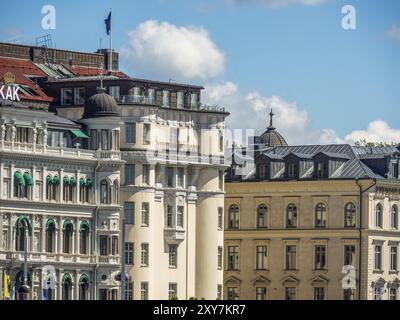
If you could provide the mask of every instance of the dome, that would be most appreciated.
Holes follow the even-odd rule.
[[[283,146],[288,146],[287,142],[286,141],[282,135],[278,132],[276,130],[272,123],[273,114],[272,109],[269,115],[270,115],[270,124],[267,128],[267,129],[260,137],[260,142],[267,145],[268,146],[272,147]]]
[[[118,110],[118,106],[114,98],[110,95],[105,93],[103,88],[100,92],[94,95],[89,98],[85,105],[83,118],[89,118],[109,116],[119,116]]]

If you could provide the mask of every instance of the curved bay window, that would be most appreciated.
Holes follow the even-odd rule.
[[[67,274],[64,275],[62,279],[62,300],[72,300],[72,279],[71,275],[67,273]]]
[[[53,219],[49,219],[46,224],[46,252],[51,253],[55,252],[55,241],[56,227],[55,223]]]
[[[355,204],[350,202],[345,205],[344,216],[345,214],[345,227],[349,227],[353,228],[356,227],[356,208]]]
[[[87,274],[82,274],[79,280],[79,300],[88,300],[89,286],[89,278]]]
[[[231,205],[229,208],[229,219],[228,228],[231,229],[238,229],[239,227],[239,207],[236,205]]]
[[[89,252],[89,235],[90,231],[89,227],[89,223],[85,220],[86,221],[82,221],[80,227],[80,254],[88,254]]]
[[[106,180],[102,180],[100,184],[100,203],[105,204],[109,204],[110,202],[110,195],[109,184]]]
[[[257,228],[266,228],[268,224],[267,225],[267,221],[268,207],[264,204],[262,204],[258,206],[257,211]]]
[[[375,227],[382,228],[383,224],[382,210],[382,206],[379,202],[376,206],[375,211]]]
[[[286,227],[289,228],[297,228],[298,217],[297,206],[294,204],[290,204],[287,206],[286,213]]]
[[[73,229],[73,225],[71,221],[69,219],[64,222],[63,233],[63,253],[67,253],[68,254],[72,253],[72,249]]]
[[[326,214],[327,210],[326,205],[323,203],[318,203],[316,207],[315,208],[315,227],[318,228],[326,228],[327,224],[327,218]]]
[[[27,250],[28,242],[28,236],[32,236],[32,228],[29,220],[27,216],[22,216],[17,219],[16,224],[16,246],[15,244],[16,251],[25,251],[26,248]]]
[[[391,209],[391,228],[394,229],[398,229],[398,209],[397,205],[393,205]]]

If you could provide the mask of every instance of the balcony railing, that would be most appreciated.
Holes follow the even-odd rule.
[[[172,228],[166,227],[164,230],[164,236],[166,241],[170,243],[178,243],[184,240],[185,238],[185,230],[180,228]]]
[[[149,96],[135,95],[121,95],[117,97],[114,97],[117,103],[126,104],[137,104],[150,105],[154,105],[156,104],[155,99],[151,98],[147,97]]]
[[[94,255],[70,254],[58,253],[36,252],[29,252],[27,256],[28,262],[44,262],[42,263],[51,262],[69,262],[74,263],[78,262],[81,263],[95,263],[96,260]],[[24,259],[24,253],[19,251],[0,251],[0,260],[9,260],[13,263],[23,263]]]

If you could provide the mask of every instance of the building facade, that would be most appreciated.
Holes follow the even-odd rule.
[[[323,300],[328,299],[368,299],[399,300],[399,250],[400,232],[398,224],[398,212],[400,203],[399,150],[395,147],[378,148],[370,147],[355,147],[348,145],[326,145],[288,146],[272,125],[273,121],[261,138],[255,138],[251,150],[247,149],[246,156],[240,151],[233,157],[232,166],[227,172],[225,190],[225,258],[224,287],[226,299],[272,299],[276,300],[309,299]]]

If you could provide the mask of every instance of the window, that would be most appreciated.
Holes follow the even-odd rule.
[[[70,275],[69,274],[65,274],[63,277],[62,282],[62,300],[71,300],[72,298],[72,280]]]
[[[191,109],[197,109],[198,107],[198,97],[197,93],[191,93],[191,99],[190,101],[191,105]]]
[[[142,243],[141,246],[141,266],[143,267],[147,267],[149,264],[149,244],[147,243]]]
[[[285,269],[288,270],[296,270],[297,266],[297,261],[296,263],[297,257],[297,249],[296,245],[286,245],[285,250]]]
[[[150,170],[150,165],[142,165],[142,183],[145,185],[149,185],[150,183],[150,176],[149,178]]]
[[[118,101],[120,97],[120,87],[118,86],[110,86],[109,89],[109,94],[117,100],[115,101]]]
[[[134,202],[124,202],[124,211],[125,223],[134,225],[135,221],[135,211]]]
[[[217,263],[218,266],[217,267],[218,270],[222,269],[222,265],[223,253],[223,248],[222,246],[218,246],[218,250]]]
[[[287,177],[290,179],[297,179],[299,175],[298,168],[298,164],[294,162],[291,162],[287,164]]]
[[[374,288],[374,300],[382,300],[383,288],[383,287],[378,286]]]
[[[397,288],[393,287],[395,288],[391,287],[393,288],[389,288],[389,300],[397,300]]]
[[[182,168],[177,168],[177,186],[180,187],[184,187],[184,169]]]
[[[125,135],[126,143],[132,143],[132,144],[136,143],[136,123],[131,123],[127,122],[126,124],[125,122]]]
[[[166,223],[167,227],[168,227],[172,228],[173,226],[173,206],[171,205],[167,205],[167,214]]]
[[[149,226],[149,203],[145,202],[143,202],[142,205],[142,226]]]
[[[392,167],[391,169],[393,178],[398,179],[399,177],[399,164],[397,163],[392,163]]]
[[[165,176],[166,182],[165,180],[166,187],[171,188],[174,186],[174,168],[170,167],[165,167]]]
[[[74,88],[74,104],[77,105],[81,105],[85,104],[85,88],[81,87],[83,88]]]
[[[267,246],[262,245],[257,245],[256,248],[256,270],[265,270],[267,266],[267,261],[266,263],[267,255]]]
[[[125,263],[128,265],[133,265],[134,263],[134,243],[130,242],[126,242],[125,245]]]
[[[239,247],[237,246],[228,246],[228,270],[239,270]]]
[[[390,271],[398,271],[398,247],[396,246],[391,246],[390,249]]]
[[[327,224],[326,223],[326,205],[323,203],[318,203],[315,209],[315,227],[318,228],[326,228]]]
[[[393,205],[391,209],[391,228],[394,229],[398,229],[398,207],[395,205]]]
[[[80,254],[88,254],[89,252],[89,224],[85,221],[81,223],[80,230]]]
[[[325,288],[323,287],[314,287],[314,300],[325,300]]]
[[[117,204],[119,203],[119,184],[118,180],[116,180],[113,182],[112,193],[112,203]]]
[[[111,239],[112,243],[111,252],[112,255],[118,255],[118,236],[112,236]]]
[[[267,288],[265,287],[256,287],[256,300],[266,300],[267,294]]]
[[[177,245],[170,245],[168,246],[169,258],[169,267],[172,268],[176,268],[177,266]]]
[[[316,169],[316,177],[319,178],[324,178],[325,176],[325,169],[324,162],[320,161],[321,162],[317,162]]]
[[[51,253],[53,253],[55,250],[55,234],[56,230],[54,221],[51,219],[47,221],[46,226],[46,252]]]
[[[236,205],[231,205],[229,209],[229,219],[228,228],[231,229],[238,229],[239,227],[239,207]]]
[[[353,289],[344,289],[343,292],[343,300],[354,300],[355,293]]]
[[[286,227],[289,228],[297,228],[297,206],[294,204],[290,204],[287,206],[286,215]]]
[[[103,204],[109,204],[110,201],[109,196],[109,185],[107,181],[106,180],[102,180],[100,186],[100,202]]]
[[[71,254],[72,252],[72,242],[73,230],[73,226],[71,222],[67,220],[64,224],[63,239],[63,245],[64,243],[63,249],[63,253]]]
[[[224,139],[223,132],[220,132],[219,137],[219,152],[223,152],[224,150]]]
[[[222,300],[222,294],[223,286],[220,284],[218,284],[217,287],[217,300]]]
[[[150,124],[148,123],[144,123],[143,126],[143,144],[146,145],[150,144]]]
[[[316,245],[315,248],[315,269],[318,270],[322,270],[326,268],[326,246],[324,245]]]
[[[227,290],[227,299],[230,300],[237,300],[239,299],[238,288],[236,287],[228,287]]]
[[[375,226],[379,228],[382,228],[383,224],[382,210],[382,206],[381,204],[377,204],[376,206],[375,213]]]
[[[380,245],[375,245],[374,258],[375,258],[374,263],[374,269],[377,270],[381,270],[382,264],[382,246]]]
[[[133,282],[131,281],[127,281],[126,284],[126,291],[125,289],[126,300],[133,300]]]
[[[224,189],[224,171],[219,171],[219,190],[223,191]]]
[[[125,164],[125,185],[134,185],[135,183],[135,165],[133,164]]]
[[[258,206],[257,211],[257,228],[266,228],[267,226],[267,217],[268,209],[266,205],[264,204],[262,204]]]
[[[285,287],[285,300],[295,300],[296,298],[296,288],[294,287]]]
[[[141,300],[148,300],[148,283],[146,282],[142,282],[141,285]]]
[[[72,88],[62,88],[61,91],[61,105],[71,105],[73,100],[72,99],[73,91],[72,93]]]
[[[168,290],[168,294],[169,300],[176,299],[177,297],[177,283],[169,283]]]
[[[345,227],[356,227],[356,207],[354,203],[347,203],[345,206],[345,212],[344,216],[345,222]]]
[[[103,256],[107,256],[108,254],[108,236],[104,235],[101,235],[99,239],[100,239],[100,255]]]
[[[177,94],[177,107],[178,109],[182,109],[184,106],[184,92],[178,91]]]
[[[155,89],[151,88],[149,88],[148,91],[148,96],[149,102],[150,104],[154,104],[155,102]]]
[[[101,150],[109,150],[111,145],[110,146],[109,139],[109,134],[110,134],[109,130],[101,130]]]
[[[267,179],[267,176],[268,168],[267,164],[259,164],[258,167],[258,175],[260,179]]]
[[[29,136],[30,128],[22,127],[17,127],[16,129],[16,133],[15,142],[28,143],[29,141]]]
[[[344,248],[344,265],[350,265],[354,266],[355,258],[355,245],[345,245]]]
[[[184,227],[184,207],[182,206],[178,206],[177,209],[177,227],[182,228]]]
[[[99,289],[99,300],[107,300],[107,289]]]
[[[222,230],[223,228],[223,209],[222,207],[218,207],[218,230]]]
[[[170,105],[170,92],[167,90],[163,90],[162,93],[163,94],[162,97],[162,106],[167,107],[171,106]]]

